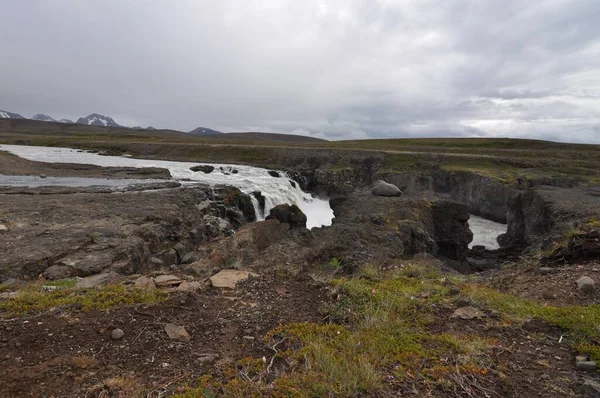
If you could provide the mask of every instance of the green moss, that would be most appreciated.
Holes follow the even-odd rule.
[[[201,386],[186,396],[201,396],[207,391],[214,396],[259,396],[263,394],[270,396],[335,396],[344,397],[385,395],[395,383],[416,379],[433,385],[452,382],[448,377],[456,371],[483,376],[487,371],[486,352],[495,342],[484,340],[472,335],[458,335],[431,332],[429,326],[434,319],[434,304],[448,300],[448,280],[433,269],[417,263],[400,271],[388,272],[368,270],[369,278],[336,279],[333,284],[341,297],[327,309],[331,319],[337,319],[345,324],[295,323],[281,326],[269,332],[265,337],[265,345],[278,348],[276,356],[287,365],[285,373],[280,373],[267,385],[266,369],[271,361],[267,356],[262,372],[254,369],[252,380],[241,381],[233,371],[228,379],[202,378]]]
[[[76,290],[64,288],[51,292],[43,292],[39,290],[39,286],[20,290],[15,297],[0,302],[0,312],[8,316],[21,315],[34,312],[42,312],[53,308],[71,306],[75,305],[84,310],[102,310],[121,305],[129,305],[141,303],[155,303],[166,299],[165,295],[159,292],[147,293],[137,289],[129,289],[122,285],[109,285],[98,289]]]
[[[600,341],[600,309],[600,305],[578,306],[553,306],[502,293],[492,289],[470,285],[466,285],[463,291],[474,303],[499,311],[507,316],[517,320],[532,319],[540,319],[566,330],[570,331],[570,339],[575,345],[591,341]]]

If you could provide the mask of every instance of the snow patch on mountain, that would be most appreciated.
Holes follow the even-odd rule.
[[[95,126],[115,127],[119,127],[121,126],[117,123],[110,117],[94,113],[84,118],[79,118],[77,121],[78,124],[83,124]]]
[[[43,114],[36,114],[30,119],[34,120],[51,122],[55,122],[57,121],[53,118],[47,115]]]

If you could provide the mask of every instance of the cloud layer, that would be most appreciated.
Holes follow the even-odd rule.
[[[600,142],[600,3],[596,0],[542,0],[535,2],[508,0],[246,0],[180,0],[176,1],[114,0],[3,0],[0,28],[0,108],[29,116],[44,112],[56,118],[75,118],[94,112],[110,115],[121,124],[176,128],[187,131],[200,125],[227,131],[251,130],[304,133],[333,139],[420,136],[487,136],[540,138],[576,142]]]

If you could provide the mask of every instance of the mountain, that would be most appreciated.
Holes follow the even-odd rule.
[[[151,126],[149,126],[145,129],[148,130],[157,130],[157,129]]]
[[[53,118],[47,115],[43,114],[36,114],[31,118],[32,120],[45,121],[51,122],[55,122],[57,121]]]
[[[72,123],[70,124],[75,123],[72,120],[68,119],[60,119],[59,122],[62,123]]]
[[[25,119],[24,117],[18,114],[0,110],[0,120],[1,118],[10,119]]]
[[[198,136],[211,136],[224,134],[224,133],[214,130],[207,128],[201,127],[199,127],[189,132],[188,134]]]
[[[78,124],[83,124],[95,126],[119,127],[121,126],[117,123],[110,117],[94,113],[84,118],[79,118],[77,121]]]

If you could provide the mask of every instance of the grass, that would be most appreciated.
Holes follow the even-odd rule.
[[[83,310],[103,310],[117,306],[137,304],[141,303],[146,304],[156,303],[166,299],[166,295],[158,291],[148,292],[137,289],[130,289],[123,285],[109,285],[94,289],[79,290],[72,289],[74,279],[64,281],[50,282],[45,285],[56,286],[60,288],[50,292],[42,292],[40,282],[30,284],[20,289],[15,297],[0,302],[0,314],[7,316],[18,316],[30,313],[44,312],[54,308],[73,306]]]
[[[335,324],[298,323],[283,325],[269,332],[265,337],[265,344],[277,348],[275,366],[267,372],[272,356],[248,373],[250,378],[241,380],[236,372],[231,372],[232,378],[221,381],[209,376],[200,380],[200,386],[183,397],[201,396],[208,393],[212,396],[332,396],[347,397],[382,394],[407,381],[421,383],[431,390],[450,382],[449,375],[459,372],[477,377],[486,375],[489,362],[487,351],[496,342],[475,336],[432,332],[429,327],[435,319],[436,304],[452,301],[447,284],[448,280],[430,268],[416,266],[406,270],[377,274],[374,267],[362,268],[362,276],[349,279],[337,279],[333,283],[342,299],[322,309]],[[238,363],[237,369],[246,369]]]
[[[576,306],[552,306],[506,294],[484,287],[473,285],[466,285],[463,292],[474,304],[499,311],[513,320],[522,321],[528,319],[540,319],[550,324],[561,328],[569,332],[569,339],[573,347],[578,350],[592,355],[594,360],[600,361],[600,316],[600,305]]]
[[[207,375],[198,380],[198,388],[191,388],[179,397],[244,397],[248,396],[297,397],[329,396],[334,397],[385,396],[393,391],[398,392],[407,386],[432,395],[456,394],[465,384],[473,388],[470,396],[477,396],[494,384],[494,369],[503,368],[494,353],[501,349],[501,342],[471,328],[461,332],[446,332],[442,326],[448,320],[437,309],[457,306],[456,301],[467,302],[487,312],[494,311],[499,314],[499,321],[489,320],[512,328],[529,319],[539,319],[563,329],[566,344],[600,361],[600,305],[556,307],[512,296],[487,287],[480,286],[467,278],[442,275],[437,269],[423,264],[413,264],[401,270],[383,271],[374,265],[362,266],[357,275],[349,279],[336,279],[331,282],[340,299],[324,306],[323,311],[332,323],[296,323],[283,325],[269,332],[263,340],[273,353],[262,359],[244,358],[220,376]]]

